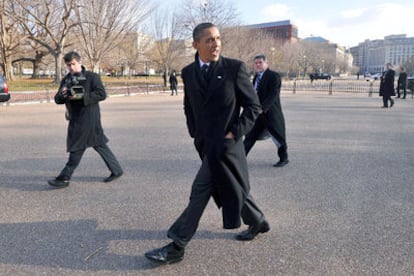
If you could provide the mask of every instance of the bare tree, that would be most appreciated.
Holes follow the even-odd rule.
[[[78,30],[80,47],[88,59],[93,71],[98,71],[103,57],[116,47],[120,45],[129,34],[137,32],[138,24],[144,20],[149,15],[153,8],[148,3],[148,1],[140,0],[77,0],[76,13],[77,21],[80,22]]]
[[[280,72],[284,72],[287,78],[288,77],[298,77],[300,72],[301,62],[303,55],[302,45],[298,43],[285,43],[280,47],[279,51],[283,53],[282,61],[281,62],[279,67]]]
[[[46,66],[51,63],[48,61],[44,62],[44,58],[50,54],[48,50],[38,43],[34,41],[29,39],[24,39],[15,54],[12,62],[14,66],[19,63],[23,66],[23,64],[31,63],[33,69],[32,76],[33,79],[39,78],[40,74],[40,70],[42,65]]]
[[[152,53],[152,58],[158,65],[160,70],[161,70],[168,75],[170,70],[177,59],[182,56],[186,49],[183,46],[184,41],[177,39],[180,29],[177,19],[177,15],[169,10],[165,9],[163,10],[158,10],[156,14],[152,18],[151,23],[152,31],[154,42]]]
[[[223,42],[223,52],[228,56],[242,60],[247,64],[251,64],[254,55],[259,52],[257,45],[259,41],[251,34],[254,32],[246,27],[239,26],[224,28],[221,30],[221,34]],[[243,41],[243,43],[239,42]]]
[[[200,0],[196,1],[192,0],[182,0],[180,11],[177,15],[177,21],[180,27],[180,33],[183,38],[187,38],[191,37],[192,31],[199,23],[206,22],[212,22],[220,28],[239,25],[239,15],[236,8],[233,6],[232,1],[224,0]]]
[[[21,34],[16,23],[16,19],[13,15],[13,1],[4,0],[0,0],[0,51],[1,61],[6,79],[14,79],[13,69],[12,62],[12,56],[16,53],[21,41],[25,39]]]
[[[405,61],[401,66],[406,68],[405,69],[409,76],[413,75],[414,73],[414,56],[411,56],[409,60]]]
[[[139,48],[137,47],[138,35],[138,34],[139,33],[135,32],[130,34],[125,38],[123,43],[119,45],[118,50],[118,52],[119,56],[125,57],[122,59],[120,61],[118,56],[117,60],[118,62],[121,61],[120,64],[121,66],[125,66],[125,68],[128,68],[128,75],[131,76],[131,75],[138,65],[140,56]],[[120,70],[122,71],[121,74],[125,73],[124,70]],[[116,64],[116,60],[114,63],[114,61],[111,63]]]
[[[77,0],[14,0],[24,12],[18,13],[16,11],[15,15],[20,24],[23,28],[30,39],[43,46],[51,53],[55,60],[55,81],[56,83],[60,82],[62,74],[62,59],[64,47],[66,46],[66,39],[69,32],[73,27],[77,25],[77,22],[73,21],[73,13]]]

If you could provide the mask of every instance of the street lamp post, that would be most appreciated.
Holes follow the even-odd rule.
[[[207,19],[207,10],[208,2],[209,1],[205,0],[201,3],[203,10],[203,21],[206,21]]]

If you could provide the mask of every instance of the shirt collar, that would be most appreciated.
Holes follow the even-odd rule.
[[[204,63],[199,57],[198,61],[199,59],[199,64],[200,68],[205,64],[207,65],[208,67],[210,64],[210,62],[207,63]]]

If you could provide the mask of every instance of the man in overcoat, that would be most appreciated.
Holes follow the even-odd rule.
[[[182,69],[182,76],[184,84],[184,108],[189,135],[194,138],[195,146],[202,160],[201,166],[193,182],[189,204],[168,231],[168,237],[172,239],[171,243],[163,247],[148,252],[144,255],[149,259],[162,263],[174,263],[182,260],[184,256],[184,249],[196,231],[200,219],[209,199],[213,197],[218,206],[222,208],[223,224],[224,229],[233,229],[241,226],[241,219],[248,225],[248,229],[236,235],[237,240],[252,240],[260,233],[268,232],[270,228],[262,212],[255,203],[250,193],[247,163],[242,138],[252,127],[256,118],[261,111],[258,99],[250,82],[245,64],[240,61],[220,56],[221,46],[220,34],[217,27],[211,23],[201,23],[193,30],[193,46],[197,51],[194,62]]]
[[[404,67],[401,67],[400,70],[399,77],[397,83],[397,98],[400,98],[400,90],[403,90],[403,95],[402,99],[406,99],[406,95],[407,83],[408,77]]]
[[[244,144],[246,153],[247,155],[255,143],[260,137],[264,131],[268,130],[271,136],[279,143],[278,152],[279,161],[272,166],[279,167],[285,166],[289,162],[288,158],[286,137],[285,122],[284,116],[282,110],[280,98],[281,82],[280,76],[277,72],[273,71],[268,68],[267,59],[264,54],[255,55],[254,64],[256,72],[253,83],[259,98],[263,112],[258,117],[252,130],[245,136]]]
[[[390,106],[389,107],[392,107],[394,105],[394,101],[391,97],[391,96],[395,96],[395,89],[394,85],[395,77],[395,72],[392,68],[392,64],[387,62],[386,66],[387,70],[383,72],[381,78],[379,95],[383,97],[383,108],[388,108],[388,101],[389,103],[390,101]]]
[[[177,91],[178,81],[177,79],[175,70],[173,70],[170,75],[169,79],[171,94],[172,97],[174,95],[174,91],[177,96]]]
[[[110,182],[120,177],[124,173],[118,161],[110,149],[107,145],[108,139],[105,135],[102,127],[99,102],[106,99],[106,93],[100,77],[95,73],[86,70],[81,64],[81,56],[76,52],[69,52],[63,57],[69,73],[63,79],[60,85],[59,89],[54,98],[56,104],[66,104],[66,117],[69,122],[67,134],[67,152],[69,152],[69,158],[65,166],[56,178],[48,181],[49,185],[59,188],[68,187],[72,174],[79,164],[84,153],[88,147],[93,147],[96,152],[101,156],[111,173],[110,176],[105,178],[103,182]]]

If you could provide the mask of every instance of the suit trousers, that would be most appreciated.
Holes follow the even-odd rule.
[[[400,98],[400,89],[403,90],[403,98],[406,98],[406,85],[404,84],[402,85],[398,85],[397,88],[397,97]]]
[[[383,107],[388,107],[388,101],[393,104],[394,101],[393,100],[391,97],[392,96],[382,96],[383,98]]]
[[[268,130],[271,136],[276,139],[279,144],[278,150],[278,154],[280,161],[284,161],[288,159],[287,144],[285,138],[273,127],[269,126],[264,115],[260,115],[251,131],[245,136],[244,144],[246,155],[247,155],[256,142],[260,137],[264,131]]]
[[[93,146],[94,150],[100,155],[108,168],[113,174],[121,174],[123,171],[118,161],[115,156],[107,145],[106,143],[101,145]],[[86,148],[78,151],[70,152],[68,161],[63,169],[59,175],[59,177],[64,177],[62,178],[70,179],[74,171],[78,166],[84,153],[86,150]]]
[[[179,247],[185,247],[196,232],[199,222],[211,196],[213,191],[213,177],[211,174],[207,158],[205,157],[193,183],[190,198],[189,204],[183,212],[173,224],[168,231],[167,236],[173,240]],[[265,218],[262,212],[256,204],[249,192],[241,211],[241,216],[245,224],[250,225],[261,223],[260,222]]]

